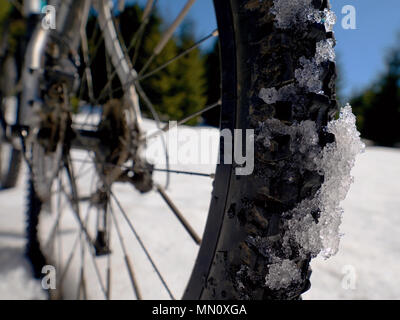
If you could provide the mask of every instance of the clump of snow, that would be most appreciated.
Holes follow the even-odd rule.
[[[322,94],[322,82],[321,80],[322,70],[319,64],[317,63],[315,58],[309,60],[304,57],[301,57],[299,62],[300,62],[301,67],[295,70],[295,77],[301,87],[307,88],[311,92]]]
[[[328,9],[324,9],[324,16],[321,20],[322,23],[323,21],[327,32],[332,32],[333,30],[333,28],[337,21],[337,18],[335,14],[332,10]]]
[[[314,122],[306,121],[288,126],[275,119],[268,120],[260,124],[260,133],[258,139],[264,139],[264,145],[268,147],[274,134],[289,134],[292,140],[296,139],[297,143],[292,144],[291,148],[297,145],[298,150],[291,150],[299,154],[303,154],[302,162],[305,169],[316,171],[324,177],[324,182],[314,196],[306,199],[293,209],[283,214],[285,218],[283,225],[285,232],[283,239],[283,247],[285,251],[286,258],[273,257],[273,263],[269,269],[266,278],[266,285],[273,289],[277,289],[286,287],[300,276],[294,262],[289,263],[288,257],[293,253],[289,249],[294,242],[298,245],[300,258],[315,257],[320,254],[326,259],[337,253],[340,239],[339,229],[343,212],[340,204],[345,198],[353,179],[350,173],[355,161],[355,157],[364,150],[365,146],[360,139],[360,135],[356,128],[356,119],[352,112],[351,106],[348,104],[341,110],[339,118],[328,123],[326,131],[335,136],[335,142],[328,144],[321,150],[318,144],[319,140]]]
[[[319,23],[323,23],[327,32],[331,32],[337,20],[335,13],[329,8],[325,8],[323,11],[317,10],[312,6],[312,0],[274,0],[274,4],[271,9],[271,13],[275,15],[275,20],[276,26],[283,29],[309,21]]]
[[[291,144],[290,147],[292,152],[298,152],[303,155],[307,157],[313,153],[308,151],[310,147],[317,146],[318,142],[318,135],[317,135],[315,122],[308,120],[299,123],[295,123],[291,125],[287,125],[283,124],[280,120],[276,119],[269,119],[259,124],[257,140],[262,140],[265,147],[270,147],[271,143],[271,139],[276,135],[291,135],[291,141],[296,142]]]
[[[327,39],[321,41],[317,43],[315,59],[318,65],[324,61],[329,61],[327,60],[334,62],[336,57],[334,49],[334,40],[332,39]]]
[[[336,23],[337,22],[337,18],[335,14],[332,10],[325,8],[324,11],[320,11],[313,9],[308,8],[307,11],[307,19],[310,21],[318,23],[323,23],[327,32],[331,32],[333,31],[333,27]]]
[[[275,15],[276,23],[277,27],[282,28],[288,28],[294,24],[302,23],[308,20],[308,13],[310,10],[314,10],[311,5],[313,0],[293,0],[289,1],[285,0],[274,0],[274,4],[271,9],[271,13]]]
[[[352,182],[351,171],[357,154],[363,151],[364,146],[360,139],[355,123],[355,117],[352,113],[350,105],[346,105],[341,111],[339,119],[331,121],[325,130],[335,136],[335,142],[325,146],[322,151],[318,144],[319,140],[314,121],[305,121],[288,126],[275,119],[271,119],[259,124],[259,134],[256,140],[263,140],[264,147],[269,148],[275,135],[291,135],[291,151],[299,157],[295,160],[301,162],[304,169],[315,171],[324,177],[324,181],[315,195],[302,201],[297,207],[283,214],[285,218],[283,225],[285,232],[282,245],[285,251],[285,257],[279,258],[274,256],[266,277],[266,285],[272,289],[281,289],[300,279],[299,269],[294,262],[288,259],[292,253],[290,249],[293,243],[297,244],[300,259],[304,259],[310,256],[314,257],[320,254],[327,259],[338,251],[340,237],[339,230],[343,210],[340,206],[340,202],[344,199]],[[323,23],[327,32],[331,32],[336,21],[336,15],[330,10],[330,6],[322,11],[315,9],[312,4],[312,0],[275,0],[270,12],[275,15],[275,23],[278,28],[287,28],[300,25],[310,21],[316,23]],[[315,56],[309,59],[303,56],[299,60],[299,66],[294,73],[298,86],[314,93],[323,94],[323,84],[321,79],[324,71],[321,63],[328,61],[335,62],[334,39],[325,39],[316,44]],[[296,93],[296,89],[293,84],[289,92],[287,86],[280,89],[273,88],[261,89],[259,96],[266,104],[272,104],[278,101],[296,101],[293,97]],[[256,245],[265,251],[265,246]]]
[[[336,15],[330,9],[329,0],[328,7],[321,11],[314,8],[312,4],[312,0],[274,0],[274,4],[271,9],[271,13],[275,15],[275,23],[277,27],[284,29],[293,26],[297,26],[308,21],[319,23],[323,23],[327,32],[333,31],[333,27],[336,22]],[[335,44],[333,39],[326,39],[317,43],[315,56],[309,60],[305,57],[301,57],[299,61],[300,67],[295,70],[295,77],[301,87],[305,88],[309,91],[319,94],[323,94],[321,76],[323,71],[320,64],[325,61],[335,61],[335,53],[333,48]],[[268,104],[272,104],[279,100],[282,95],[274,88],[262,89],[259,96]]]
[[[277,290],[288,287],[290,284],[295,283],[301,281],[301,275],[299,269],[296,264],[292,261],[288,259],[284,259],[270,265],[268,272],[265,278],[266,283],[271,290]]]
[[[329,144],[323,149],[321,154],[315,154],[313,157],[315,166],[319,173],[324,176],[324,181],[320,189],[313,198],[304,200],[295,208],[284,215],[293,217],[285,222],[287,229],[284,240],[287,244],[290,239],[295,240],[299,245],[304,256],[310,254],[315,257],[320,253],[323,257],[328,258],[337,253],[340,239],[339,232],[339,228],[343,211],[340,206],[340,202],[345,199],[347,193],[353,180],[350,174],[351,170],[354,165],[356,155],[364,151],[365,145],[361,142],[359,133],[355,126],[356,119],[352,112],[350,105],[346,105],[341,111],[339,119],[331,121],[327,126],[326,131],[335,135],[335,142]],[[312,216],[312,213],[319,212],[319,218],[317,222]]]
[[[289,84],[284,86],[277,90],[276,88],[266,88],[268,89],[263,88],[260,90],[259,97],[264,100],[265,103],[269,104],[273,104],[277,102],[278,101],[294,101],[292,100],[296,98],[296,89],[294,85],[293,84]]]
[[[259,97],[264,100],[265,103],[269,104],[273,104],[277,102],[279,98],[279,95],[277,90],[276,89],[276,88],[263,88],[260,90]]]
[[[330,39],[326,39],[328,40],[323,40],[317,43],[315,56],[310,60],[305,58],[304,56],[299,59],[299,62],[301,67],[295,70],[295,77],[301,87],[307,88],[311,92],[319,94],[323,94],[321,77],[323,72],[321,65],[322,62],[327,61],[335,61],[334,40]]]

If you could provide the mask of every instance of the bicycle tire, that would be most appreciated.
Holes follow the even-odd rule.
[[[295,254],[290,258],[295,261],[302,278],[279,290],[269,288],[264,281],[271,262],[269,258],[248,241],[248,236],[274,239],[274,254],[281,254],[284,231],[281,226],[283,213],[293,208],[303,200],[315,194],[322,184],[323,178],[318,172],[304,171],[301,164],[294,161],[296,156],[289,146],[300,143],[291,140],[289,136],[282,135],[272,140],[276,151],[266,150],[256,141],[254,173],[248,176],[235,175],[236,164],[218,164],[208,219],[197,261],[183,298],[188,299],[298,299],[310,286],[310,256],[305,258]],[[274,1],[242,0],[219,1],[214,0],[220,36],[222,64],[222,96],[221,129],[258,129],[258,123],[271,118],[286,124],[309,120],[315,123],[320,140],[319,145],[321,151],[327,143],[335,140],[323,130],[337,112],[335,93],[335,63],[329,62],[321,64],[324,94],[310,93],[294,81],[301,103],[295,107],[294,101],[282,104],[267,104],[258,96],[261,88],[275,88],[295,78],[294,72],[299,66],[301,57],[314,57],[317,42],[333,38],[333,34],[326,31],[322,23],[304,22],[302,28],[293,27],[285,29],[275,26],[275,16],[271,12]],[[34,244],[37,240],[37,219],[28,219],[29,240]],[[328,9],[328,2],[321,0],[311,2],[315,10]],[[28,208],[28,216],[35,216],[40,205],[31,201]],[[289,186],[284,174],[289,170],[296,173],[296,179]],[[29,189],[31,199],[37,199],[32,185]],[[220,153],[224,152],[222,143]],[[36,265],[36,270],[42,269]],[[297,247],[293,245],[294,252]]]
[[[285,232],[282,228],[283,213],[293,208],[307,197],[311,197],[321,186],[323,179],[317,172],[302,172],[302,164],[294,162],[295,156],[289,146],[297,143],[283,134],[274,141],[277,152],[272,152],[256,142],[254,173],[248,176],[234,176],[235,167],[220,164],[217,170],[215,187],[203,242],[192,276],[183,299],[222,299],[226,300],[247,299],[299,299],[302,293],[309,289],[311,270],[309,266],[311,256],[306,259],[294,256],[301,274],[301,280],[280,290],[270,289],[265,280],[271,261],[256,245],[248,243],[249,237],[268,239],[274,239],[273,253],[279,255],[284,249],[280,243]],[[333,136],[327,137],[324,128],[338,111],[335,94],[335,63],[324,62],[322,82],[325,95],[310,93],[301,88],[299,95],[303,100],[302,108],[295,108],[295,101],[282,104],[266,104],[259,96],[261,88],[271,88],[295,79],[294,70],[298,68],[300,57],[314,57],[317,42],[333,37],[333,33],[326,32],[324,25],[307,21],[301,26],[282,29],[275,25],[275,16],[270,12],[275,1],[243,1],[237,0],[221,1],[215,0],[220,36],[223,68],[222,79],[223,91],[222,126],[232,129],[257,129],[259,122],[274,118],[281,123],[292,123],[309,120],[316,124],[321,150],[329,142],[335,141]],[[298,171],[298,179],[289,185],[285,177],[287,170]],[[322,1],[312,1],[315,10],[328,9],[328,2]],[[227,188],[219,183],[223,177],[229,181]]]

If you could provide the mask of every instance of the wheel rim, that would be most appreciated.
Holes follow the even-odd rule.
[[[123,285],[117,291],[127,290],[128,284],[133,298],[143,298],[142,292],[151,292],[146,297],[156,297],[160,292],[154,290],[152,283],[157,281],[164,292],[160,298],[177,298],[184,292],[185,286],[176,286],[168,287],[167,282],[173,284],[183,273],[188,280],[192,269],[185,267],[166,278],[161,274],[170,272],[164,257],[158,253],[161,249],[168,250],[168,247],[180,247],[185,253],[189,251],[194,252],[190,258],[194,264],[198,247],[193,242],[189,233],[184,230],[193,229],[185,225],[185,221],[179,220],[183,227],[183,238],[175,239],[175,243],[168,245],[159,241],[157,245],[147,250],[143,242],[149,239],[145,231],[137,230],[133,225],[132,221],[139,221],[145,218],[139,214],[133,218],[133,213],[124,212],[124,204],[116,195],[123,192],[118,184],[111,187],[104,180],[96,169],[87,168],[87,165],[95,167],[98,162],[93,152],[85,154],[64,149],[64,154],[62,164],[52,187],[53,192],[58,195],[43,205],[42,211],[52,211],[47,215],[41,214],[38,235],[42,251],[51,263],[60,266],[58,271],[60,275],[56,297],[73,298],[112,298],[111,288],[116,288],[114,282]],[[107,205],[102,204],[108,222],[114,226],[111,232],[111,236],[107,235],[119,252],[119,257],[125,258],[117,264],[111,260],[112,255],[95,258],[96,249],[93,244],[99,239],[99,228],[81,226],[94,221],[94,209],[99,210],[94,203],[93,194],[99,194],[100,188],[107,196]],[[92,194],[81,196],[86,199],[82,201],[88,203],[77,209],[78,190],[91,190],[93,186],[78,187],[78,180],[82,179],[86,183],[92,179],[85,178],[85,173],[92,173],[93,179],[98,181],[92,184],[102,185]],[[140,265],[141,261],[153,268],[153,276],[156,280],[152,282],[137,280],[136,269],[143,271],[146,267]],[[130,229],[137,243],[138,248],[134,250],[134,259],[127,252],[127,246],[124,242],[127,236],[123,234],[124,229]],[[121,280],[110,279],[108,274],[113,264],[125,269],[125,281]],[[219,167],[217,174],[218,178],[229,179],[230,165]],[[91,116],[84,119],[83,127],[96,126],[99,122],[93,119],[93,112]],[[234,118],[231,111],[226,111],[223,116],[230,119],[229,125],[226,121],[225,126],[232,129],[234,125]],[[70,264],[80,256],[81,261],[77,270],[70,272]],[[60,214],[59,209],[67,206],[72,207],[72,214]],[[165,201],[170,198],[159,184],[157,188]],[[73,225],[78,226],[78,231],[73,237],[69,231]],[[88,288],[97,287],[99,294],[88,292]],[[164,229],[153,225],[152,229],[161,234]],[[212,204],[212,211],[224,211]],[[48,248],[58,248],[59,254],[55,254]],[[106,92],[112,96],[111,90],[100,92],[100,98]],[[203,229],[195,228],[194,233],[201,234]],[[113,72],[108,71],[109,80],[113,78]],[[92,264],[92,271],[86,270],[88,264]],[[75,284],[66,289],[64,283]],[[96,274],[91,278],[84,275],[89,273]],[[232,106],[231,101],[226,100],[224,104]],[[179,218],[179,212],[175,212],[174,219]],[[51,241],[45,237],[49,235],[54,235]],[[158,262],[151,257],[158,254]],[[182,244],[186,245],[192,249],[182,248]],[[152,76],[151,71],[143,77]],[[94,278],[98,280],[94,283],[90,283]],[[89,92],[90,84],[86,78]],[[221,190],[221,184],[216,188]],[[62,221],[64,226],[59,226]],[[134,260],[135,267],[132,266]]]

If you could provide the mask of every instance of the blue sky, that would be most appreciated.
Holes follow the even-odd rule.
[[[385,70],[385,59],[387,51],[396,44],[400,46],[400,38],[397,38],[397,34],[400,33],[400,0],[331,0],[332,6],[338,17],[338,22],[335,28],[335,34],[337,41],[337,50],[343,83],[344,94],[348,95],[370,84],[379,74]],[[344,16],[341,12],[343,5],[352,5],[356,8],[357,26],[357,30],[344,30],[341,26],[341,21]]]
[[[337,49],[343,86],[343,95],[348,96],[352,93],[362,89],[373,81],[380,73],[384,71],[384,63],[387,50],[396,44],[396,35],[400,30],[400,0],[330,0],[338,18],[338,22],[335,28],[335,33],[337,41]],[[195,30],[197,37],[200,38],[206,35],[211,31],[216,28],[215,16],[213,11],[212,0],[197,0],[192,9],[189,15],[196,25]],[[188,0],[158,0],[161,11],[168,21],[172,21],[176,15]],[[341,21],[344,16],[341,12],[344,5],[353,5],[356,10],[356,30],[346,30],[341,27]],[[142,4],[146,2],[145,0],[138,0]]]

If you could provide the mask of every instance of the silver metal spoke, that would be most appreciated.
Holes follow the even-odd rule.
[[[68,155],[67,157],[66,169],[69,179],[70,179],[72,196],[67,194],[64,188],[62,188],[62,190],[69,201],[72,210],[81,228],[85,234],[88,240],[91,244],[93,247],[93,242],[85,226],[82,221],[78,202],[78,194],[77,187],[74,175],[71,161]]]
[[[66,261],[66,263],[60,277],[60,284],[62,284],[68,271],[73,258],[74,258],[76,251],[77,246],[78,246],[81,234],[82,233],[79,233],[76,238],[73,245],[69,255]]]
[[[118,199],[113,193],[112,190],[110,193],[112,198],[113,198],[119,209],[119,210],[128,224],[128,225],[135,237],[145,254],[159,278],[171,299],[175,301],[175,299],[172,293],[153,260],[150,255],[144,244],[127,215],[120,203]]]
[[[65,205],[67,204],[64,201],[61,205],[57,205],[57,211],[56,218],[55,222],[52,227],[48,237],[45,241],[45,243],[43,247],[45,250],[50,250],[51,247],[51,253],[54,248],[54,240],[57,233],[57,230],[63,214]],[[57,199],[57,203],[59,203],[60,199],[59,200],[62,187],[62,183],[59,179],[59,183],[58,190],[50,193],[51,197],[52,195],[57,193],[58,197]]]
[[[211,174],[195,172],[188,171],[174,170],[168,170],[169,173],[181,174],[188,175],[198,176],[211,178],[213,179],[215,178],[215,174]],[[166,172],[168,171],[165,169],[160,169],[154,168],[153,171]]]
[[[190,9],[195,2],[197,0],[188,0],[187,2],[177,17],[170,26],[165,32],[161,38],[161,39],[154,49],[152,54],[151,56],[146,63],[139,73],[139,76],[144,74],[144,73],[150,65],[156,56],[157,56],[161,53],[165,46],[171,38],[176,30],[188,13]]]
[[[110,252],[107,257],[107,262],[106,279],[106,288],[107,300],[110,300],[111,298],[111,259],[112,255]]]
[[[82,247],[82,236],[83,232],[81,228],[80,227],[79,233],[76,238],[73,245],[70,253],[67,259],[67,263],[66,263],[63,271],[60,278],[60,283],[62,283],[67,273],[73,258],[76,252],[76,249],[80,241],[81,245],[81,250],[83,250]],[[90,213],[91,205],[89,205],[86,211],[85,222],[85,226],[87,226],[89,222]]]
[[[192,46],[168,61],[162,65],[151,71],[143,75],[138,75],[127,82],[123,85],[120,86],[113,89],[113,93],[114,92],[121,90],[124,86],[128,86],[132,84],[136,84],[137,81],[141,81],[153,75],[166,68],[167,66],[183,57],[192,51],[206,41],[215,37],[219,36],[218,30],[215,30],[202,39],[197,42]],[[105,91],[111,84],[111,82],[107,82],[101,92],[97,101],[102,100],[100,99],[104,98]],[[116,74],[115,69],[111,76],[112,80]],[[129,50],[131,49],[126,49]]]
[[[80,234],[77,239],[79,240],[83,233],[84,237],[85,235],[86,241],[83,242],[86,243],[95,270],[96,276],[102,292],[103,293],[105,298],[107,299],[107,293],[101,277],[100,271],[98,265],[96,261],[96,258],[93,251],[93,243],[86,229],[86,225],[80,224],[79,223],[80,229]],[[76,250],[73,250],[72,255],[70,258],[72,262],[72,258]],[[86,219],[88,219],[90,215],[87,215]],[[87,224],[87,222],[84,223]]]
[[[146,4],[145,8],[143,12],[142,21],[137,33],[137,38],[138,36],[137,42],[135,46],[135,49],[134,54],[132,58],[132,67],[136,65],[135,64],[137,60],[141,46],[144,32],[147,25],[150,20],[151,15],[156,6],[157,2],[157,0],[148,0]],[[129,52],[130,49],[126,50]]]
[[[161,130],[161,123],[159,115],[158,115],[153,104],[147,96],[140,84],[136,80],[136,85],[135,85],[140,97],[141,97],[152,114],[154,119],[156,123],[157,129]],[[169,170],[170,169],[170,165],[168,149],[166,141],[164,137],[162,135],[161,139],[165,154],[166,165],[166,169]],[[170,176],[168,172],[167,173],[166,178],[165,189],[168,189],[170,181]]]
[[[157,185],[156,184],[156,189],[163,199],[167,204],[171,210],[172,210],[176,217],[191,237],[196,244],[199,245],[201,244],[201,239],[187,221],[182,214],[175,204],[172,201],[165,191],[161,186]]]
[[[85,66],[85,77],[88,88],[88,93],[90,102],[95,100],[94,96],[93,81],[92,75],[89,62],[89,52],[87,36],[86,32],[86,28],[81,28],[81,44],[82,50]],[[81,83],[80,94],[79,96],[81,97],[83,85],[83,80]]]
[[[145,137],[143,137],[143,141],[160,135],[161,134],[166,132],[175,127],[180,126],[197,117],[204,113],[213,109],[221,105],[222,101],[220,99],[219,101],[211,105],[207,106],[201,110],[192,114],[177,122],[176,121],[176,125],[172,126],[171,127],[170,123],[167,124],[162,128],[152,133]]]
[[[112,219],[114,223],[117,233],[120,245],[124,255],[124,261],[127,269],[134,293],[138,300],[142,300],[142,296],[136,278],[131,262],[129,258],[120,228],[112,206],[111,204],[110,206],[110,210]]]
[[[78,197],[70,196],[68,195],[64,189],[62,191],[65,195],[71,205],[71,208],[78,223],[82,229],[86,236],[89,242],[93,245],[93,242],[91,238],[89,233],[83,223],[79,212],[79,205],[76,204]]]
[[[164,172],[188,175],[206,177],[211,178],[215,178],[215,174],[211,173],[204,173],[191,171],[175,170],[169,169],[171,170],[157,168],[153,168],[153,171]],[[103,165],[105,167],[111,167],[113,168],[118,167],[122,169],[128,170],[132,170],[132,167],[127,166],[123,165],[119,165],[110,163],[103,163],[98,161],[95,163]],[[72,159],[73,162],[77,162],[89,164],[93,164],[93,161],[82,159]],[[88,196],[81,196],[78,198],[79,202],[88,201],[92,200],[90,195]]]
[[[63,188],[63,191],[70,202],[72,211],[74,212],[74,216],[77,218],[79,226],[81,231],[85,236],[87,241],[85,243],[87,244],[88,248],[98,281],[102,291],[107,300],[107,292],[103,283],[99,269],[93,252],[94,246],[93,242],[85,226],[80,217],[79,210],[79,206],[76,202],[77,196],[77,190],[71,167],[71,162],[68,157],[68,164],[66,167],[71,183],[71,186],[73,194],[72,199],[76,199],[72,201],[68,195]]]
[[[214,31],[202,39],[197,42],[189,48],[184,51],[168,61],[159,67],[141,76],[139,74],[138,80],[141,81],[155,74],[164,69],[172,63],[183,57],[192,51],[200,46],[201,44],[210,39],[218,36],[219,35],[218,30],[214,30]]]
[[[91,245],[86,241],[86,243],[88,247],[93,265],[95,269],[96,276],[97,278],[103,294],[105,298],[106,300],[107,298],[107,292],[103,283],[98,265],[96,261],[96,259],[92,250],[93,249]]]
[[[80,300],[81,294],[81,292],[83,296],[83,300],[87,300],[88,298],[86,285],[85,272],[85,267],[84,269],[85,263],[84,259],[85,257],[85,251],[84,246],[81,245],[81,261],[80,274],[80,278],[78,288],[77,299]]]
[[[146,5],[143,12],[142,21],[145,21],[150,17],[151,13],[155,6],[157,2],[157,0],[147,0]]]

